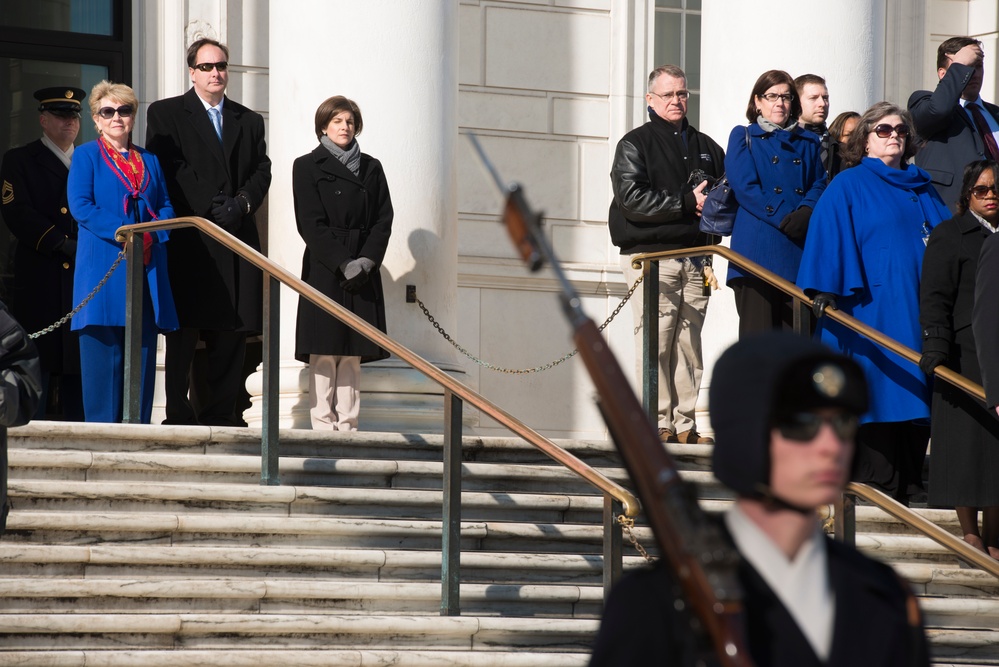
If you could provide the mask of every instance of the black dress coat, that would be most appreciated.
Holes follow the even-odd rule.
[[[256,250],[261,247],[253,213],[263,201],[271,180],[271,162],[266,153],[263,117],[226,97],[223,106],[223,143],[219,141],[203,104],[193,88],[183,95],[151,103],[147,116],[146,149],[158,156],[167,180],[169,195],[177,216],[199,216],[212,220],[212,199],[219,193],[231,196],[243,192],[252,207],[233,234]],[[262,319],[262,278],[260,272],[217,243],[188,228],[174,230],[167,245],[171,286],[181,327],[225,331],[260,332]]]
[[[17,239],[14,257],[14,286],[11,302],[11,312],[29,333],[36,332],[58,320],[73,308],[73,280],[76,262],[55,248],[65,240],[77,238],[77,225],[69,211],[66,188],[69,170],[40,139],[21,147],[12,149],[4,156],[0,174],[3,185],[0,206],[6,226]],[[78,337],[67,324],[58,329],[35,339],[43,371],[55,374],[80,374]]]
[[[970,212],[941,223],[932,232],[924,255],[920,291],[920,321],[923,332],[923,350],[944,352],[949,356],[945,366],[977,383],[982,381],[972,323],[975,282],[980,252],[985,239],[990,235]],[[929,504],[953,507],[999,506],[999,422],[984,405],[946,381],[935,379],[933,385],[929,495]]]
[[[831,653],[823,664],[785,606],[753,567],[743,560],[737,573],[744,592],[744,615],[748,650],[757,667],[928,667],[926,637],[920,622],[910,626],[907,605],[913,598],[887,564],[879,563],[840,543],[826,539],[829,573],[836,604]],[[707,665],[717,664],[712,651],[691,628],[690,613],[675,609],[680,590],[671,572],[661,564],[629,574],[616,585],[607,603],[589,667],[642,667],[653,665],[693,667],[699,658],[708,657]]]
[[[984,142],[968,114],[960,104],[961,95],[974,73],[973,67],[953,62],[933,91],[922,90],[913,92],[908,101],[908,108],[912,116],[916,131],[926,142],[923,148],[916,154],[915,163],[931,174],[934,187],[951,210],[956,211],[956,205],[959,198],[964,168],[968,163],[985,158]],[[985,111],[999,123],[999,106],[984,102]]]
[[[380,161],[362,153],[359,172],[356,176],[324,147],[320,144],[314,151],[295,160],[293,167],[293,187],[295,212],[298,229],[306,244],[301,279],[385,333],[386,323],[382,283],[379,270],[387,248],[393,219],[393,210],[387,183]],[[388,352],[301,297],[298,308],[295,356],[299,361],[308,362],[309,354],[344,356],[360,356],[362,363],[387,358]],[[352,294],[340,287],[344,276],[339,267],[346,261],[364,256],[376,263],[368,280],[357,294]]]
[[[999,309],[996,304],[999,293],[999,233],[990,236],[983,244],[979,260],[975,284],[972,326],[976,339],[995,342],[999,337]],[[986,401],[993,416],[997,416],[994,409],[999,403],[999,344],[981,345],[977,350],[981,371],[982,382],[986,395]]]

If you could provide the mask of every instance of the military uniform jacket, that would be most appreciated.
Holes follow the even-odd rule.
[[[261,248],[253,214],[265,197],[271,180],[271,162],[266,153],[263,118],[259,114],[227,98],[223,105],[223,139],[220,143],[204,105],[193,88],[183,95],[155,102],[150,105],[147,116],[146,148],[158,157],[166,175],[170,198],[177,216],[199,216],[212,220],[212,198],[221,193],[232,197],[242,191],[248,198],[252,209],[233,234],[256,250]],[[214,241],[203,238],[196,229],[175,229],[169,244],[169,274],[181,327],[217,330],[261,331],[262,314],[262,278],[260,272]]]
[[[295,160],[293,167],[293,189],[296,220],[299,232],[307,244],[303,259],[302,279],[381,331],[386,331],[384,297],[379,269],[387,249],[394,215],[386,177],[379,161],[362,152],[359,172],[356,176],[323,146],[319,146],[310,153]],[[295,357],[306,363],[310,354],[345,356],[360,356],[363,363],[388,357],[385,350],[306,300],[300,297],[297,319]],[[346,261],[364,256],[376,263],[367,282],[356,295],[340,287],[344,277],[339,267]]]
[[[77,239],[77,225],[69,211],[66,188],[69,170],[40,139],[23,146],[12,149],[4,156],[0,174],[2,189],[0,208],[5,223],[17,240],[14,256],[14,286],[11,302],[11,311],[25,329],[32,333],[52,324],[71,310],[75,261],[64,256],[56,247],[68,238]],[[76,336],[65,326],[35,340],[43,370],[57,374],[79,372],[79,346]]]
[[[838,542],[826,538],[830,579],[836,601],[832,647],[827,663],[820,660],[786,608],[753,567],[743,560],[737,573],[744,590],[744,619],[749,651],[756,667],[923,667],[929,664],[924,630],[918,618],[910,618],[909,605],[916,603],[891,569]],[[615,587],[607,604],[589,667],[620,667],[656,665],[691,666],[706,655],[713,659],[712,649],[698,642],[700,635],[691,631],[689,612],[676,610],[674,604],[680,591],[669,569],[662,565],[630,574]]]

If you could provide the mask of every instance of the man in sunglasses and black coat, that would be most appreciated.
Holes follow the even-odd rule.
[[[861,370],[856,363],[816,342],[787,333],[774,332],[744,338],[726,351],[716,363],[710,391],[710,411],[716,439],[713,456],[714,475],[736,493],[736,501],[723,517],[724,527],[741,557],[737,574],[743,589],[745,641],[754,664],[774,667],[845,666],[928,666],[925,632],[915,598],[891,568],[823,535],[818,513],[836,500],[848,480],[859,416],[867,409],[867,387]],[[641,665],[696,665],[700,659],[716,664],[704,634],[695,630],[673,573],[662,564],[630,575],[619,583],[609,598],[590,667]]]
[[[192,43],[187,52],[187,62],[193,87],[183,95],[152,103],[148,109],[146,147],[159,158],[167,180],[171,201],[178,216],[200,216],[208,219],[258,251],[260,244],[254,214],[261,205],[271,182],[271,162],[266,153],[263,116],[224,96],[228,80],[228,48],[213,39],[203,38]],[[243,395],[246,337],[262,330],[262,280],[260,272],[211,239],[204,238],[196,229],[173,230],[168,247],[170,280],[181,329],[166,335],[165,383],[167,424],[245,425],[237,407]],[[199,342],[205,347],[194,358]]]

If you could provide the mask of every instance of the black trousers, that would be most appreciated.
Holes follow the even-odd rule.
[[[241,397],[244,380],[243,366],[246,344],[245,332],[205,330],[183,328],[165,335],[166,341],[165,373],[166,415],[165,424],[198,424],[224,426],[246,426],[237,411],[237,403]],[[204,349],[198,349],[198,341],[204,342]]]
[[[909,421],[896,422],[874,422],[861,425],[858,431],[853,480],[873,486],[906,505],[910,496],[923,491],[922,474],[930,432],[929,424]]]
[[[740,318],[739,325],[739,339],[751,334],[777,330],[794,332],[794,299],[762,280],[754,277],[741,277],[729,281],[728,285],[733,289],[737,311]],[[814,332],[815,324],[814,318],[808,310],[803,322],[803,328],[809,335]]]

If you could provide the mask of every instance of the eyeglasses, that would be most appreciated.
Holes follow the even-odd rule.
[[[823,423],[828,423],[838,438],[842,440],[850,440],[854,438],[857,432],[859,424],[859,418],[855,415],[848,413],[840,413],[830,416],[826,416],[813,412],[801,412],[781,417],[775,426],[786,439],[801,442],[809,442],[817,436]]]
[[[690,93],[686,90],[680,90],[682,91],[670,92],[661,94],[650,91],[652,95],[659,97],[665,102],[671,101],[674,97],[680,101],[686,101],[689,97]]]
[[[208,63],[210,62],[196,64],[193,68],[205,72],[210,72],[216,68],[219,72],[223,72],[227,70],[228,65],[228,61],[218,61],[220,62]]]
[[[986,198],[991,191],[993,198],[999,197],[999,186],[995,185],[989,186],[975,186],[971,188],[970,192],[975,198],[982,199]]]
[[[112,119],[116,113],[122,118],[131,117],[134,112],[133,105],[123,105],[116,108],[112,107],[103,107],[96,113],[102,118],[108,120]]]
[[[793,97],[790,93],[784,94],[768,93],[760,96],[760,97],[771,103],[775,103],[779,100],[788,103],[792,101]]]
[[[893,131],[901,138],[907,137],[910,133],[910,128],[904,124],[895,125],[894,127],[888,124],[879,124],[871,130],[880,138],[889,138]]]

